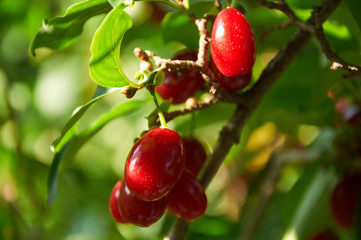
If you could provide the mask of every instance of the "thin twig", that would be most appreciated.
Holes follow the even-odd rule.
[[[259,39],[260,42],[264,41],[264,40],[267,36],[273,32],[281,30],[288,28],[292,26],[294,26],[291,22],[287,22],[282,24],[274,26],[273,26],[263,31],[262,34]]]
[[[276,9],[281,11],[287,15],[291,23],[292,24],[299,27],[301,29],[309,32],[312,34],[314,34],[314,28],[306,23],[302,21],[297,17],[292,9],[286,4],[284,0],[280,0],[280,2],[279,3],[267,1],[268,0],[255,0],[255,1],[268,8],[272,9]]]
[[[358,76],[361,76],[361,67],[353,64],[349,63],[336,54],[331,48],[329,43],[326,38],[320,17],[320,8],[318,7],[314,7],[315,16],[315,35],[319,42],[323,53],[325,54],[328,59],[332,62],[331,69],[335,70],[339,69],[343,69],[349,72],[348,74],[343,75],[345,79]]]
[[[207,68],[207,56],[208,48],[210,43],[209,32],[207,29],[207,20],[205,19],[198,19],[194,21],[199,31],[200,36],[199,41],[199,47],[197,63],[205,68]]]
[[[217,103],[218,101],[218,99],[212,96],[212,97],[209,98],[202,102],[195,103],[195,104],[189,107],[182,108],[178,110],[172,112],[166,113],[164,113],[164,116],[167,122],[172,120],[177,117],[180,116],[209,107]]]

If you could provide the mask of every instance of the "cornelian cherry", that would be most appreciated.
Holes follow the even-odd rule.
[[[229,92],[235,92],[240,90],[244,88],[250,83],[252,75],[252,71],[248,73],[244,74],[240,74],[235,76],[226,76],[221,73],[215,65],[211,58],[210,66],[213,73],[221,88]]]
[[[361,174],[360,173],[353,175],[347,175],[341,178],[335,187],[332,193],[331,198],[331,208],[332,214],[337,223],[346,228],[351,228],[354,223],[354,219],[356,210],[361,200]]]
[[[162,85],[155,88],[157,93],[165,100],[171,99],[172,104],[177,104],[185,102],[189,98],[193,96],[196,92],[202,88],[204,81],[200,73],[196,71],[186,70],[185,71],[173,72],[164,72],[165,76]],[[197,52],[193,50],[186,50],[180,52],[171,58],[174,60],[188,60],[197,61]]]
[[[195,138],[191,137],[182,137],[182,140],[184,148],[184,153],[185,163],[184,167],[196,176],[197,176],[207,158],[207,155],[203,146],[201,142]]]
[[[120,214],[118,206],[119,192],[119,190],[122,184],[123,180],[124,179],[121,179],[117,181],[112,190],[109,201],[109,211],[114,219],[118,222],[121,223],[126,223],[126,222]]]
[[[158,221],[160,217],[164,214],[167,204],[167,197],[158,200],[152,201],[144,201],[138,198],[135,194],[130,191],[125,182],[123,182],[119,191],[119,196],[118,201],[119,211],[121,216],[126,222],[135,224],[139,226],[146,227],[151,225]]]
[[[195,177],[195,176],[186,170],[184,170],[181,177],[168,196],[168,208],[178,217],[189,221],[194,220],[200,217],[204,214],[207,207],[207,198],[203,187],[199,181]]]
[[[248,22],[241,12],[232,8],[228,8],[220,11],[215,20],[212,31],[211,42],[211,54],[212,58],[220,72],[227,77],[231,77],[239,75],[245,75],[250,73],[254,64],[256,47],[253,32]]]
[[[159,199],[169,193],[180,177],[184,167],[184,163],[183,146],[181,138],[177,132],[166,128],[156,128],[147,133],[138,140],[132,148],[126,160],[124,176],[128,188],[142,200],[151,201]]]

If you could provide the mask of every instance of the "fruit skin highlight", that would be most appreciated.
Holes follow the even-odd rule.
[[[337,223],[345,228],[352,228],[354,223],[355,213],[359,203],[361,199],[361,172],[356,174],[343,176],[336,185],[332,193],[331,198],[331,211],[334,218]]]
[[[219,71],[225,76],[230,77],[249,74],[251,71],[255,61],[256,46],[253,32],[248,22],[242,13],[235,9],[231,8],[228,8],[221,11],[217,16],[213,25],[211,40],[211,55],[214,62]]]
[[[193,96],[199,90],[203,87],[204,81],[200,73],[196,71],[184,70],[185,71],[172,72],[164,71],[164,80],[161,86],[158,86],[155,88],[157,93],[161,96],[161,98],[166,100],[171,99],[172,104],[179,104],[185,102],[189,98]],[[194,50],[184,50],[175,55],[171,60],[189,60],[196,61],[198,53]]]
[[[124,179],[129,189],[141,199],[147,201],[153,201],[161,198],[168,194],[180,177],[184,167],[184,163],[183,144],[181,138],[177,132],[166,128],[157,128],[150,131],[140,138],[134,145],[128,155],[125,166]]]

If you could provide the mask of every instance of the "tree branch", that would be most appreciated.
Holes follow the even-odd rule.
[[[361,76],[361,67],[347,62],[336,54],[337,53],[333,52],[328,41],[327,41],[322,24],[320,13],[320,9],[319,7],[315,7],[314,9],[315,15],[314,14],[315,20],[315,35],[319,42],[321,47],[322,51],[326,56],[332,63],[331,69],[335,70],[339,69],[343,69],[349,72],[349,73],[342,76],[346,79],[358,76]]]
[[[247,120],[259,104],[265,95],[271,88],[277,80],[286,69],[310,40],[313,35],[308,31],[300,29],[296,34],[289,42],[284,49],[280,51],[272,61],[265,68],[256,84],[248,91],[243,96],[248,102],[247,106],[238,104],[236,109],[233,115],[229,121],[220,132],[219,138],[214,148],[212,153],[207,160],[207,164],[201,174],[200,180],[205,188],[208,186],[229,152],[232,146],[239,142],[241,132]],[[322,22],[326,20],[342,0],[324,0],[320,8],[319,15],[319,20]],[[169,236],[169,240],[177,240],[183,238],[188,227],[188,222],[179,219],[171,229]],[[314,18],[312,15],[307,24],[315,25]],[[182,231],[176,230],[178,229],[182,229]]]

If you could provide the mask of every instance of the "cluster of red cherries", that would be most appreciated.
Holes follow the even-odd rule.
[[[207,197],[201,184],[196,178],[207,156],[202,144],[196,138],[181,138],[177,132],[166,128],[156,128],[143,135],[132,148],[126,160],[124,175],[124,179],[120,179],[115,185],[112,191],[109,202],[109,209],[112,216],[119,223],[129,223],[145,227],[154,223],[168,210],[180,218],[190,221],[197,219],[204,214],[207,206]],[[252,69],[255,59],[255,42],[252,30],[244,16],[236,9],[228,8],[221,11],[217,16],[213,25],[211,44],[211,58],[209,62],[211,69],[216,77],[220,87],[227,91],[237,91],[247,86],[251,79]],[[165,72],[165,77],[161,86],[156,87],[156,92],[165,100],[171,100],[172,104],[183,103],[204,86],[204,80],[198,71],[187,70],[175,72]],[[172,59],[197,61],[197,52],[193,50],[185,50],[175,55]]]
[[[109,202],[109,210],[114,219],[120,223],[129,223],[144,227],[149,226],[156,222],[165,212],[167,208],[178,217],[190,221],[195,220],[204,214],[207,206],[207,198],[203,187],[196,177],[201,169],[207,157],[206,153],[202,145],[196,138],[186,137],[181,138],[177,132],[166,128],[157,128],[148,132],[137,141],[130,151],[125,164],[124,179],[120,179],[115,185],[112,191]]]
[[[216,79],[220,87],[229,92],[236,92],[246,87],[250,82],[252,75],[252,68],[255,62],[256,50],[254,34],[248,22],[242,13],[235,9],[231,8],[227,8],[219,12],[213,24],[211,40],[211,57],[208,64]],[[164,100],[171,100],[173,105],[185,102],[188,98],[193,96],[197,91],[203,89],[204,81],[200,73],[195,71],[188,70],[180,72],[165,72],[165,77],[162,85],[155,88],[157,92]],[[189,60],[196,61],[198,52],[192,50],[185,50],[172,57],[173,60]]]

